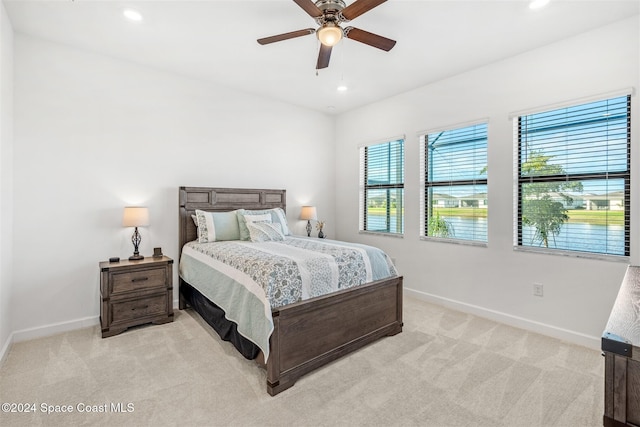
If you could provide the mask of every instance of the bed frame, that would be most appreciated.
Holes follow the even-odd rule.
[[[270,356],[265,366],[267,375],[267,392],[273,396],[294,385],[298,378],[324,365],[383,337],[401,333],[403,324],[402,317],[403,277],[399,276],[299,302],[272,310],[274,330],[270,340]],[[191,217],[195,209],[220,212],[243,208],[252,209],[286,208],[286,190],[213,188],[203,187],[179,187],[179,246],[180,254],[184,244],[197,238],[197,230]],[[186,309],[186,302],[180,291],[179,309]],[[180,279],[180,287],[185,283]]]

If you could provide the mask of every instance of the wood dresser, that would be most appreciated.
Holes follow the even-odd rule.
[[[640,266],[629,266],[627,270],[603,335],[602,340],[602,348],[605,359],[605,401],[603,422],[604,426],[640,426]]]
[[[100,262],[100,289],[101,299],[100,318],[103,338],[118,334],[133,326],[149,323],[159,324],[170,322],[174,319],[173,306],[173,277],[172,273],[173,259],[164,256],[160,258],[147,257],[136,261],[122,260],[118,262]]]

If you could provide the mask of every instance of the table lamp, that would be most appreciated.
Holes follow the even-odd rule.
[[[311,233],[312,227],[310,221],[311,220],[316,220],[317,216],[316,207],[312,206],[302,206],[300,217],[300,219],[305,220],[307,220],[306,230],[307,232],[309,238]]]
[[[129,257],[129,260],[140,260],[145,257],[139,254],[139,246],[141,242],[141,236],[138,231],[138,227],[147,226],[149,225],[149,215],[148,208],[144,207],[125,207],[124,210],[122,226],[127,227],[135,227],[135,229],[131,239],[134,246],[134,251],[133,255]]]

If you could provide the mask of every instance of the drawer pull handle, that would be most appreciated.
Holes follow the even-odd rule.
[[[146,306],[142,306],[134,307],[133,306],[132,311],[143,309],[146,309],[150,306],[148,305],[144,305]]]
[[[148,277],[144,277],[142,278],[136,278],[132,279],[132,282],[139,282],[148,280]]]

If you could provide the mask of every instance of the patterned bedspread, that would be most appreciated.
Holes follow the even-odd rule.
[[[229,241],[210,243],[189,242],[184,246],[180,263],[180,276],[226,312],[226,318],[238,324],[238,331],[262,349],[266,359],[269,353],[269,338],[273,330],[271,309],[377,280],[397,276],[397,272],[389,257],[383,251],[370,246],[323,239],[287,236],[284,241],[268,242]]]

